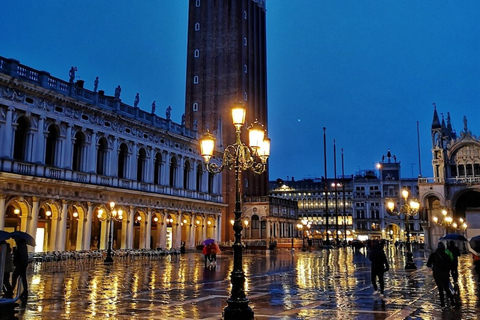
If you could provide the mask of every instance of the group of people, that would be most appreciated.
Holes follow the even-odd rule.
[[[427,267],[433,268],[433,276],[439,292],[441,307],[445,307],[445,294],[446,294],[452,307],[457,306],[455,296],[459,294],[458,275],[458,258],[460,255],[460,251],[455,245],[454,241],[450,241],[446,249],[444,242],[440,242],[437,249],[431,253],[427,262]],[[371,262],[371,279],[375,294],[379,293],[381,298],[383,298],[384,292],[384,273],[389,270],[389,264],[381,242],[375,242],[371,248],[368,257]],[[450,277],[451,275],[453,282],[451,286]],[[377,280],[379,285],[378,289]]]
[[[28,298],[28,286],[26,274],[27,269],[28,265],[28,253],[27,244],[24,239],[19,239],[14,242],[16,242],[16,246],[13,251],[13,253],[9,243],[4,242],[0,244],[2,248],[6,248],[5,265],[3,277],[3,294],[5,298],[13,298],[13,291],[16,285],[18,277],[21,277],[23,289],[21,296],[21,298]]]
[[[444,242],[439,242],[437,249],[432,253],[431,253],[427,262],[427,266],[433,269],[433,276],[439,292],[441,307],[445,306],[445,292],[452,306],[455,307],[456,303],[454,293],[458,295],[458,258],[460,255],[460,250],[455,246],[454,241],[450,241],[446,249]],[[454,285],[451,289],[450,274],[452,277]]]
[[[221,253],[220,249],[217,243],[213,242],[211,242],[204,245],[203,250],[202,252],[204,256],[205,268],[207,268],[207,262],[209,267],[214,267],[216,266],[216,255],[220,253]]]

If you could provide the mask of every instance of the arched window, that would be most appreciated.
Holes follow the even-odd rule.
[[[259,219],[258,215],[253,215],[251,219],[251,225],[252,229],[259,229]]]
[[[142,147],[139,151],[138,155],[137,166],[137,181],[142,182],[144,182],[144,172],[146,160],[146,153],[144,149]]]
[[[169,186],[171,187],[175,187],[175,183],[177,172],[177,159],[174,157],[172,157],[170,163],[170,167]]]
[[[27,144],[28,133],[30,130],[30,123],[27,118],[22,116],[17,120],[17,124],[15,132],[14,145],[14,159],[21,161],[26,161],[27,151],[26,153],[28,142]]]
[[[183,188],[187,190],[189,189],[190,172],[191,170],[190,162],[189,161],[185,161],[183,176]]]
[[[195,190],[197,191],[201,191],[202,181],[203,172],[203,168],[201,164],[198,164],[197,166],[196,179],[196,183]]]
[[[83,169],[83,159],[85,147],[85,136],[83,132],[80,131],[75,134],[75,140],[73,148],[73,157],[72,170],[77,171],[82,171]]]
[[[161,180],[161,175],[162,161],[162,157],[160,152],[159,151],[156,155],[155,159],[154,168],[154,184],[160,184]]]
[[[209,172],[208,179],[208,193],[213,193],[214,191],[214,174]]]
[[[128,152],[128,148],[126,144],[123,142],[120,146],[119,150],[118,161],[118,177],[122,179],[126,177],[127,169]]]
[[[56,164],[55,160],[56,156],[57,145],[59,137],[59,130],[57,126],[55,125],[50,125],[48,129],[48,133],[46,142],[45,157],[45,164],[51,166],[55,166]]]
[[[102,137],[99,141],[98,145],[97,154],[97,174],[102,175],[106,175],[107,156],[108,150],[108,143],[106,138]]]

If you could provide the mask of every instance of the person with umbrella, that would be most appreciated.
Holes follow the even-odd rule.
[[[453,260],[451,273],[454,283],[454,289],[457,294],[459,293],[458,276],[458,257],[460,257],[460,250],[455,245],[454,241],[450,240],[447,245],[448,250],[451,252]]]
[[[442,242],[438,242],[438,247],[436,251],[430,254],[427,263],[427,267],[433,268],[433,276],[439,292],[441,305],[442,308],[445,307],[444,295],[444,291],[446,292],[448,297],[451,302],[452,307],[455,307],[455,302],[454,297],[452,293],[449,288],[449,274],[452,267],[452,262],[449,256],[445,251],[445,246]]]
[[[22,280],[23,290],[21,297],[26,299],[28,296],[28,287],[26,271],[28,266],[28,258],[27,241],[23,238],[15,238],[16,246],[13,257],[13,260],[15,267],[12,277],[12,283],[15,287],[18,277],[20,276]]]
[[[5,246],[1,249],[5,248],[6,252],[5,259],[5,265],[3,277],[3,284],[4,288],[3,289],[5,298],[12,298],[13,296],[13,290],[12,286],[10,282],[10,276],[14,269],[12,257],[12,251],[9,243],[2,241],[0,245]]]

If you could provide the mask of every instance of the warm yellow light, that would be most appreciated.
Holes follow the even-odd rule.
[[[402,195],[404,199],[407,199],[409,195],[409,191],[405,189],[402,190]]]
[[[142,220],[142,218],[139,214],[139,216],[137,216],[137,220],[140,221]]]
[[[410,202],[410,206],[415,212],[419,210],[420,206],[420,203],[419,202],[415,200],[411,200]]]
[[[198,220],[196,220],[196,224],[200,224],[200,221]]]
[[[261,144],[259,150],[258,149],[258,154],[262,162],[265,163],[268,158],[270,155],[270,144],[271,140],[269,138],[265,138]]]
[[[211,221],[207,221],[207,224],[210,225],[211,225]]]
[[[264,126],[259,123],[256,121],[248,128],[249,136],[249,146],[254,149],[257,150],[262,146],[264,139],[265,135],[265,131]]]
[[[434,223],[438,223],[438,217],[434,216],[433,219]]]
[[[113,202],[110,202],[110,209],[113,210],[115,206],[115,202],[111,201]]]
[[[74,218],[77,218],[78,216],[78,212],[74,212],[73,215]]]
[[[51,211],[46,211],[46,216],[49,217],[53,214],[52,213]]]
[[[237,129],[238,130],[243,126],[245,122],[246,110],[241,103],[236,103],[232,109],[232,120],[233,124]]]
[[[395,206],[394,202],[390,201],[388,202],[387,203],[387,207],[390,212],[393,212],[395,207]]]
[[[186,218],[185,220],[184,218],[183,223],[185,223],[186,225],[187,222]]]
[[[216,140],[215,136],[212,134],[207,130],[207,131],[202,137],[199,142],[201,142],[200,143],[201,154],[207,164],[209,162],[213,154]]]
[[[158,218],[155,216],[153,220],[155,221],[153,222],[158,222]]]
[[[381,169],[382,165],[379,163],[377,163],[376,166],[377,169]]]
[[[442,215],[445,216],[447,215],[447,212],[444,208],[442,211]]]
[[[468,227],[466,223],[463,223],[462,226],[462,228],[466,229]]]
[[[231,220],[230,221],[231,225],[233,226],[235,221],[233,219]]]
[[[20,215],[20,210],[18,209],[14,209],[14,214],[18,215],[19,213]]]
[[[455,222],[452,224],[453,228],[457,228],[457,223]]]
[[[303,227],[303,225],[301,224],[297,224],[297,228],[299,229],[302,229]]]

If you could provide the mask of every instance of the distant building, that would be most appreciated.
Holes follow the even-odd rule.
[[[418,198],[417,178],[401,178],[400,169],[400,162],[388,151],[379,164],[379,176],[372,170],[360,172],[353,176],[328,180],[320,179],[286,180],[279,179],[270,182],[270,195],[298,201],[298,226],[302,229],[306,226],[308,234],[315,238],[326,240],[327,231],[330,240],[337,239],[336,233],[339,240],[350,240],[385,239],[393,241],[406,241],[406,221],[403,215],[391,215],[386,212],[386,203],[391,200],[399,206],[404,203],[400,192],[406,188],[410,193],[412,198]],[[424,242],[423,224],[427,217],[421,212],[409,220],[410,227],[411,241]],[[328,229],[327,227],[326,202],[328,198]],[[336,182],[338,187],[334,188]]]
[[[419,177],[419,190],[421,204],[428,216],[427,233],[427,246],[431,249],[435,248],[439,238],[446,233],[464,233],[469,237],[480,233],[480,141],[468,128],[467,117],[463,117],[463,129],[458,136],[452,126],[450,114],[448,112],[446,122],[442,113],[441,122],[435,106],[431,128],[432,146],[432,160],[433,178]],[[463,222],[466,222],[467,229],[464,231]],[[451,220],[443,218],[451,216]]]

